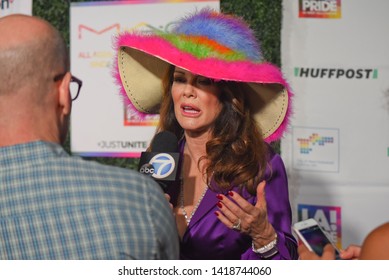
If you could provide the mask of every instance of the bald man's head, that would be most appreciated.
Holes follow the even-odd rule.
[[[15,93],[24,88],[28,88],[32,91],[43,93],[47,87],[48,83],[53,79],[54,75],[65,72],[69,70],[69,63],[66,46],[60,34],[52,25],[40,18],[24,15],[10,15],[0,19],[0,96]]]

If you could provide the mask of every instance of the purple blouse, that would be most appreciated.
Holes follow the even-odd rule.
[[[222,223],[218,219],[214,213],[218,209],[216,205],[218,201],[216,197],[217,192],[208,189],[204,197],[192,218],[188,226],[180,243],[180,259],[246,259],[250,260],[261,259],[260,255],[253,252],[251,247],[252,241],[250,236],[242,234],[227,227]],[[286,171],[281,157],[269,148],[269,166],[266,171],[265,177],[267,183],[265,189],[269,222],[272,224],[277,233],[278,237],[277,247],[279,252],[270,259],[298,259],[297,243],[291,232],[291,228],[292,216],[288,193],[288,185]],[[166,191],[172,197],[171,202],[176,206],[180,189],[179,186],[172,186]],[[246,192],[242,194],[253,206],[256,202],[256,197]],[[181,143],[180,147],[182,152],[185,143]],[[237,187],[232,188],[239,193]]]

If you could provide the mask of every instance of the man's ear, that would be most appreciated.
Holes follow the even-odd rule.
[[[72,102],[70,92],[70,84],[71,76],[70,72],[67,72],[61,82],[59,86],[59,98],[58,100],[60,108],[65,116],[69,115],[71,112]]]

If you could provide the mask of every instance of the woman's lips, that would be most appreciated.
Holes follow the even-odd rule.
[[[200,109],[195,106],[187,104],[183,104],[182,106],[181,104],[181,110],[184,115],[191,116],[195,116],[200,114]]]

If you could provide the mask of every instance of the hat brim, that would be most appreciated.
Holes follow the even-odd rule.
[[[117,56],[115,66],[116,82],[121,86],[122,92],[129,100],[131,105],[142,114],[157,114],[162,97],[162,78],[171,64],[187,70],[193,73],[214,79],[247,83],[247,92],[254,118],[260,127],[264,138],[268,143],[279,139],[287,128],[288,120],[291,113],[291,102],[292,92],[278,67],[268,63],[254,63],[250,61],[229,61],[213,58],[206,58],[200,59],[190,54],[183,52],[161,37],[151,35],[147,36],[131,33],[124,33],[117,38],[115,47]]]

